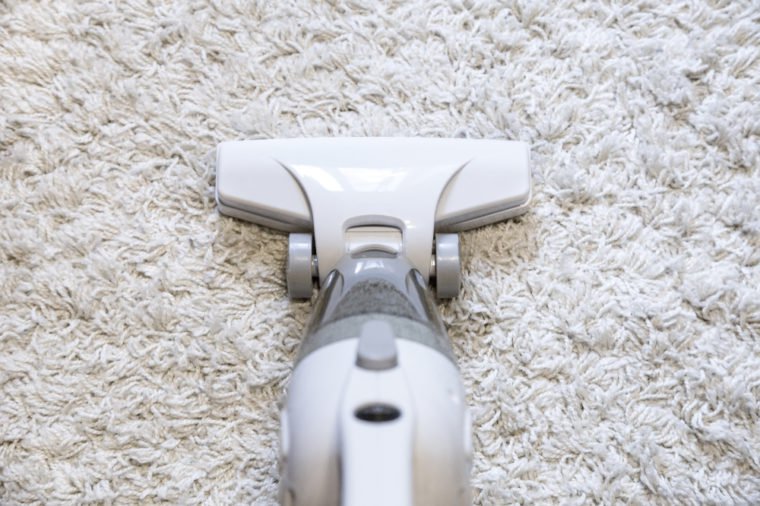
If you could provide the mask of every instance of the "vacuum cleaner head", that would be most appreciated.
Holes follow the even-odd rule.
[[[288,232],[310,232],[314,234],[321,282],[333,268],[353,239],[383,244],[398,240],[403,253],[427,280],[431,271],[430,253],[435,232],[458,232],[513,217],[526,211],[531,195],[528,144],[513,141],[423,138],[310,138],[301,139],[234,141],[221,143],[218,148],[216,197],[220,211],[226,214]]]

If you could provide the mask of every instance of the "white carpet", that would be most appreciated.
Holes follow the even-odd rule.
[[[407,135],[521,139],[533,145],[535,205],[525,218],[463,234],[466,276],[462,296],[442,307],[470,395],[475,425],[474,496],[477,504],[760,504],[760,8],[755,1],[581,2],[398,1],[386,6],[362,0],[323,3],[218,1],[35,2],[4,0],[0,10],[0,504],[157,503],[270,504],[276,500],[278,407],[311,305],[286,300],[283,270],[286,236],[217,214],[212,197],[214,146],[224,139],[330,135]]]

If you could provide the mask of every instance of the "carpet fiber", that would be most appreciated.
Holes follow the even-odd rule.
[[[285,235],[217,214],[213,198],[215,145],[222,140],[297,136],[398,135],[520,139],[532,145],[535,200],[523,218],[463,234],[464,284],[460,298],[441,306],[467,386],[474,422],[474,497],[476,504],[759,504],[760,496],[760,9],[755,1],[620,2],[439,0],[408,2],[123,1],[117,2],[3,0],[0,8],[0,504],[274,503],[277,489],[278,408],[312,303],[289,303],[284,284]]]

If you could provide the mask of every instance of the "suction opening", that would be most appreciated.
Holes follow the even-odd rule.
[[[366,405],[357,409],[354,414],[357,418],[363,421],[377,423],[392,421],[398,419],[401,415],[401,411],[394,406],[386,404],[377,403],[375,404]]]

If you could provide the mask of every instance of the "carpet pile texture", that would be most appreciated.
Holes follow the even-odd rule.
[[[305,136],[429,136],[518,139],[531,143],[535,197],[530,212],[521,218],[463,234],[464,276],[462,296],[441,306],[468,391],[474,425],[473,493],[476,504],[760,504],[760,6],[751,1],[390,1],[31,1],[1,0],[0,8],[0,504],[239,504],[276,502],[279,407],[311,303],[287,301],[283,274],[286,236],[218,214],[213,198],[215,145],[221,140]]]

